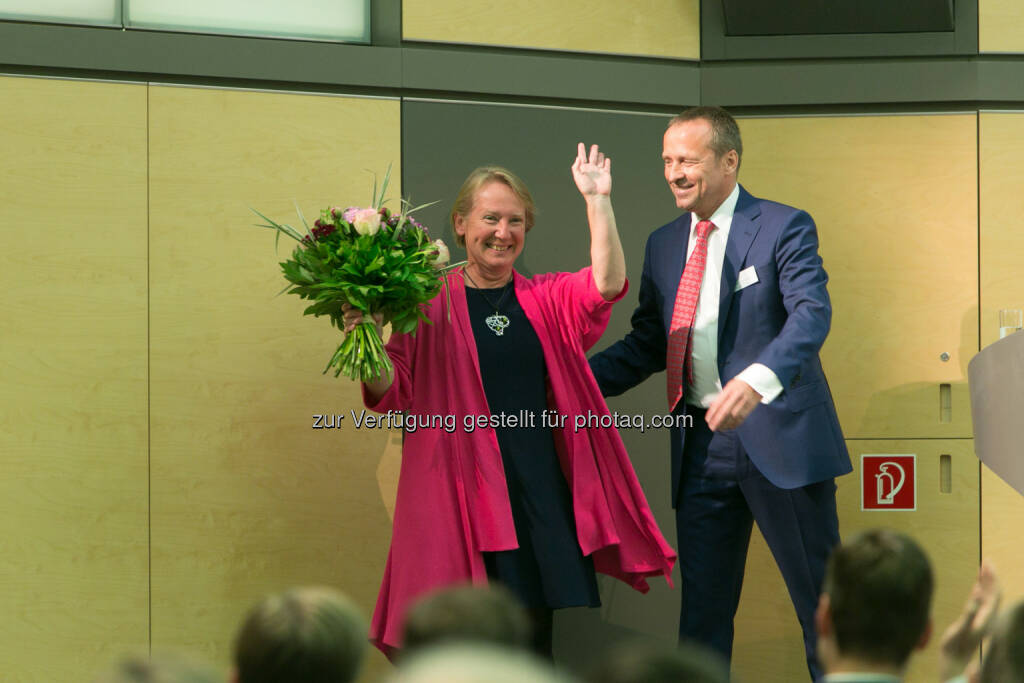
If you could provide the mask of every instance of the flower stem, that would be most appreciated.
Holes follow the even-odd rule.
[[[365,322],[358,325],[353,331],[347,334],[332,356],[324,371],[325,375],[331,368],[335,368],[335,378],[343,373],[349,378],[360,381],[378,380],[383,374],[392,372],[393,367],[382,341],[373,322]]]

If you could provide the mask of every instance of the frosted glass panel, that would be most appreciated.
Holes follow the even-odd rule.
[[[1,0],[0,5],[0,19],[9,19],[31,21],[80,24],[121,25],[118,0]]]
[[[194,32],[240,34],[360,42],[369,42],[369,0],[124,0],[125,27],[168,29]]]

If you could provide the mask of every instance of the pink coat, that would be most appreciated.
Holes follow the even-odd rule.
[[[370,640],[387,655],[400,646],[404,613],[419,596],[441,586],[464,582],[487,583],[482,552],[518,548],[501,457],[493,428],[466,429],[465,420],[489,415],[461,273],[449,273],[450,309],[444,292],[432,301],[426,314],[434,324],[421,324],[415,335],[394,334],[386,347],[395,367],[394,383],[377,403],[363,389],[366,407],[379,412],[409,410],[408,420],[417,420],[415,431],[406,430],[390,550],[371,627]],[[527,279],[515,272],[515,295],[541,342],[549,378],[549,408],[566,417],[564,429],[553,429],[563,471],[571,491],[579,544],[584,555],[592,555],[596,570],[622,580],[642,592],[648,591],[646,577],[664,575],[668,582],[676,556],[657,527],[616,428],[573,429],[575,415],[609,414],[584,353],[601,337],[610,316],[612,302],[605,301],[597,289],[589,267],[575,273],[550,273]],[[443,425],[445,416],[454,416],[454,425]],[[421,423],[433,421],[434,428],[418,428]]]

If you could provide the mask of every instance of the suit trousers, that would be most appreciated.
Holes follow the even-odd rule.
[[[680,637],[702,643],[731,659],[734,632],[733,621],[739,603],[752,524],[756,520],[782,574],[802,629],[808,668],[812,680],[817,680],[823,673],[817,661],[814,616],[829,554],[839,541],[834,479],[830,479],[794,489],[782,489],[769,482],[750,461],[735,430],[711,432],[705,421],[705,411],[687,405],[687,413],[693,415],[693,423],[685,435],[682,476],[676,514],[682,590]]]

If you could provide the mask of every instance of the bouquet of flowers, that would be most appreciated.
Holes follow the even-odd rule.
[[[414,333],[420,320],[430,323],[423,312],[423,306],[438,294],[447,272],[460,264],[448,266],[449,250],[442,240],[430,241],[427,229],[409,215],[429,204],[411,208],[406,200],[401,201],[401,211],[397,214],[384,207],[384,197],[390,177],[390,166],[378,194],[375,181],[372,204],[368,207],[331,208],[323,210],[311,229],[296,206],[305,234],[288,225],[278,223],[253,209],[266,223],[258,226],[276,230],[275,246],[282,234],[298,242],[290,259],[280,264],[285,278],[290,284],[283,290],[314,302],[304,310],[304,315],[328,316],[332,325],[344,330],[342,304],[347,303],[365,313],[380,313],[391,322],[395,332]],[[393,369],[374,321],[367,316],[336,349],[323,373],[335,368],[335,378],[342,373],[355,380],[374,380]]]

